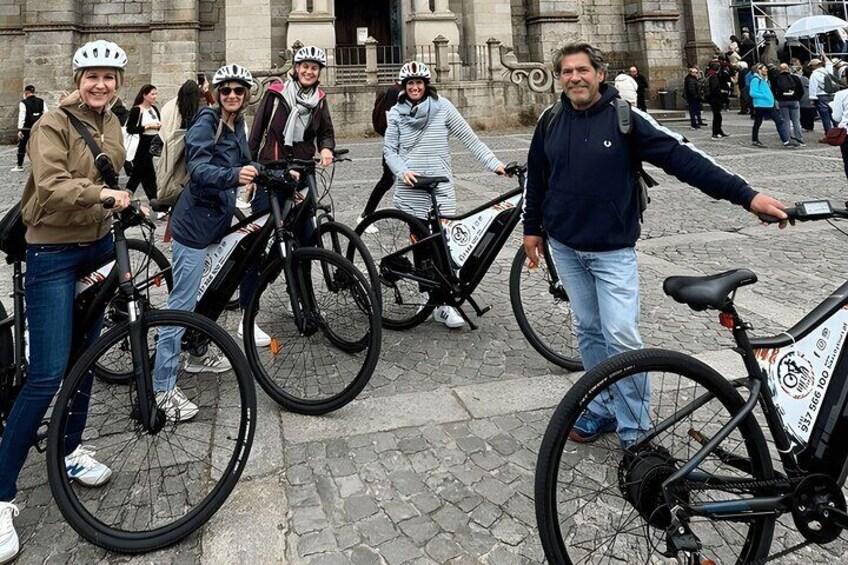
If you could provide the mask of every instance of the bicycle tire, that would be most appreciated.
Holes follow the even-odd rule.
[[[291,256],[293,272],[306,274],[310,278],[314,299],[317,303],[315,332],[300,333],[290,312],[291,303],[286,289],[292,282],[277,279],[283,275],[283,258],[276,258],[262,271],[257,288],[245,313],[244,326],[244,346],[251,369],[262,389],[279,404],[291,412],[310,415],[320,415],[339,409],[354,399],[370,380],[379,359],[381,340],[381,328],[376,300],[365,276],[346,259],[328,250],[310,247],[296,249]],[[254,337],[255,323],[272,338],[270,347],[257,347]],[[330,288],[325,287],[324,267],[332,269],[333,281]],[[339,333],[339,327],[352,335],[347,337]],[[342,326],[335,326],[337,319]]]
[[[546,246],[544,262],[532,270],[528,267],[524,247],[520,246],[517,251],[510,270],[509,289],[511,306],[520,330],[532,347],[548,361],[570,371],[582,370],[583,367],[573,323],[571,319],[571,309],[568,297],[558,280],[554,264],[550,259],[549,247]]]
[[[18,392],[14,382],[15,375],[14,346],[11,326],[0,327],[0,438],[4,434],[6,422],[15,400]],[[0,303],[0,319],[5,319],[8,315],[6,310],[2,303]]]
[[[137,396],[128,388],[92,378],[91,370],[99,356],[128,336],[129,323],[121,323],[102,335],[78,360],[65,378],[50,421],[47,454],[49,484],[58,507],[72,528],[81,536],[99,547],[124,553],[137,553],[155,550],[178,542],[205,524],[225,501],[235,486],[248,460],[255,429],[256,395],[249,367],[238,346],[229,334],[205,317],[191,312],[162,310],[142,313],[141,324],[149,347],[155,349],[158,329],[176,326],[188,331],[182,343],[203,343],[207,351],[220,353],[231,363],[231,370],[214,374],[205,368],[192,372],[180,372],[177,383],[201,407],[193,420],[177,423],[166,421],[159,431],[150,434],[138,422]],[[98,460],[113,466],[116,475],[97,489],[79,488],[68,476],[64,461],[66,434],[77,393],[88,406],[86,427],[81,437],[97,436]],[[152,466],[146,471],[133,465],[139,455]],[[127,404],[117,409],[108,405],[111,401]]]
[[[383,209],[373,213],[360,222],[355,230],[368,248],[379,274],[381,291],[381,315],[382,323],[385,328],[396,330],[405,330],[413,328],[426,320],[437,306],[432,300],[432,292],[422,291],[418,283],[393,274],[388,274],[384,257],[409,245],[415,234],[420,238],[428,236],[430,232],[425,223],[408,213],[393,209]],[[445,272],[435,242],[431,241],[424,245],[422,253],[430,257],[433,271]],[[410,251],[397,259],[392,266],[394,271],[406,269],[412,275],[418,269]],[[378,230],[372,234],[365,230],[374,226]]]
[[[167,296],[173,286],[173,274],[171,265],[164,253],[152,244],[144,240],[134,239],[126,239],[130,258],[130,263],[134,273],[134,283],[145,301],[145,309],[165,309]],[[114,383],[127,383],[132,380],[132,367],[123,365],[122,361],[126,361],[129,357],[123,356],[109,364],[98,364],[96,371],[98,378]],[[108,303],[104,320],[104,331],[126,319],[126,305],[124,297],[116,292]],[[149,265],[145,265],[145,259],[133,263],[134,251],[141,253],[141,257],[149,257],[150,261],[156,267],[151,274]],[[128,342],[124,347],[124,352],[130,351]],[[161,292],[163,285],[165,292]]]
[[[321,248],[335,252],[348,260],[365,275],[377,300],[375,304],[381,307],[381,291],[379,275],[369,250],[353,229],[346,225],[334,220],[333,221],[319,222],[317,240]],[[337,234],[338,238],[333,238],[332,234]]]
[[[650,381],[651,405],[645,416],[672,419],[661,412],[670,412],[680,419],[688,418],[679,403],[665,404],[662,399],[676,393],[685,397],[683,408],[694,406],[696,397],[707,400],[688,414],[689,424],[710,427],[706,434],[713,433],[738,412],[745,402],[733,385],[713,369],[693,358],[676,352],[656,349],[647,349],[617,355],[589,371],[570,389],[554,412],[543,439],[537,461],[535,484],[535,502],[537,523],[543,547],[549,562],[558,565],[593,561],[585,545],[603,538],[621,541],[622,562],[648,562],[656,546],[665,549],[665,538],[648,550],[647,556],[637,552],[639,548],[630,538],[636,532],[660,531],[666,508],[663,503],[652,508],[646,506],[653,501],[648,489],[653,489],[680,466],[664,471],[654,458],[668,456],[662,465],[689,460],[702,445],[692,434],[664,430],[628,460],[616,444],[615,449],[619,457],[618,486],[600,487],[609,476],[597,454],[607,440],[597,440],[598,446],[575,442],[570,436],[576,421],[591,400],[607,387],[643,373],[650,379],[660,372],[673,374],[666,385],[663,379],[659,389]],[[739,555],[733,559],[711,554],[715,549],[705,543],[701,558],[711,558],[720,563],[748,563],[767,555],[774,529],[775,517],[759,516],[749,520],[746,534],[738,533],[745,525],[739,522],[719,522],[731,531],[718,533],[725,547],[731,545],[723,534],[739,536],[742,547]],[[775,476],[765,437],[752,413],[720,446],[730,448],[730,442],[738,442],[730,453],[744,447],[751,465],[746,476],[739,478],[771,479]],[[560,465],[575,465],[562,476],[574,479],[585,469],[590,472],[577,488],[585,491],[574,495],[576,509],[558,507]],[[713,454],[698,468],[706,473],[714,466],[723,473],[734,471],[746,475]],[[687,455],[681,458],[661,443],[674,440],[689,442]],[[612,539],[599,533],[596,528],[615,527],[615,519],[619,528],[627,528],[627,532]],[[705,406],[715,400],[723,418],[695,421],[711,411]],[[602,558],[617,562],[620,554],[610,554],[617,544],[613,543]],[[697,535],[703,523],[696,517],[690,525]],[[623,524],[625,515],[632,517],[641,522],[634,525]],[[711,491],[688,490],[684,496],[689,498],[694,493]],[[623,509],[613,500],[619,491]],[[614,465],[616,455],[609,449],[609,460]],[[589,491],[593,483],[599,485],[597,494]],[[632,489],[646,489],[637,498]],[[580,507],[580,496],[590,500]],[[563,505],[571,501],[562,496]],[[594,511],[590,519],[580,522]]]

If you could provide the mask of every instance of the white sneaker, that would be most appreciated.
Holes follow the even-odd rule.
[[[199,412],[197,405],[190,401],[179,388],[175,386],[171,391],[161,391],[156,393],[155,398],[157,406],[163,410],[168,420],[175,422],[183,422],[193,419]]]
[[[167,218],[168,213],[166,212],[158,212],[157,215],[157,220],[162,220],[166,218]]]
[[[13,524],[13,518],[19,515],[19,511],[13,500],[12,502],[0,502],[0,564],[5,563],[13,559],[18,555],[20,547],[19,538]]]
[[[379,233],[379,229],[373,224],[371,224],[364,229],[364,233],[372,234]],[[357,225],[357,226],[364,220],[363,216],[359,216],[356,221]]]
[[[95,487],[106,483],[111,476],[112,472],[110,468],[94,459],[95,449],[79,445],[71,455],[65,457],[66,468],[68,477],[87,487]]]
[[[189,373],[200,373],[204,372],[223,373],[231,370],[231,365],[227,359],[222,356],[208,354],[203,357],[197,357],[190,355],[185,366],[185,371]]]
[[[271,337],[254,323],[254,340],[257,347],[265,347],[270,346],[271,342]],[[239,338],[243,338],[243,319],[239,323],[237,334],[238,334]]]
[[[24,172],[25,170],[23,166],[16,166],[12,168],[11,167],[10,172]]]
[[[443,324],[452,329],[459,328],[465,325],[465,321],[457,311],[457,310],[449,306],[439,306],[434,312],[434,320]]]

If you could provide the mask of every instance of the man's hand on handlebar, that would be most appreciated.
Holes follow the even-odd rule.
[[[403,181],[406,186],[413,187],[417,182],[418,173],[412,171],[408,171],[403,174]]]
[[[524,250],[529,260],[529,268],[536,268],[544,256],[544,246],[542,237],[538,236],[525,235],[523,239]]]
[[[116,190],[108,188],[103,188],[100,192],[100,198],[101,202],[109,199],[113,199],[114,203],[111,208],[116,211],[121,211],[129,207],[131,202],[131,195],[127,192],[123,190]]]
[[[247,185],[253,182],[258,173],[257,169],[252,165],[246,165],[239,170],[238,181],[239,185]]]
[[[783,211],[788,207],[778,200],[759,192],[753,199],[750,204],[750,211],[755,214],[763,214],[781,219],[779,223],[779,228],[783,229],[790,223],[794,224],[794,222],[787,219],[787,214]]]

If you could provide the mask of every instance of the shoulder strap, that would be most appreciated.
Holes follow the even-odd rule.
[[[619,130],[622,134],[627,135],[631,133],[633,125],[632,121],[630,104],[626,101],[620,98],[614,100],[616,108]]]
[[[73,126],[89,147],[96,162],[99,155],[102,153],[100,148],[95,141],[87,127],[74,115],[63,107],[62,110],[66,115]]]
[[[543,114],[545,138],[547,138],[554,124],[562,112],[562,100],[560,99]]]

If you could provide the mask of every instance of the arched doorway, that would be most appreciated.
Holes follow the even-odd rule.
[[[378,64],[396,64],[402,62],[401,0],[335,0],[335,17],[337,56],[337,65],[353,65],[364,64],[364,48],[361,41],[369,36],[378,40]]]

